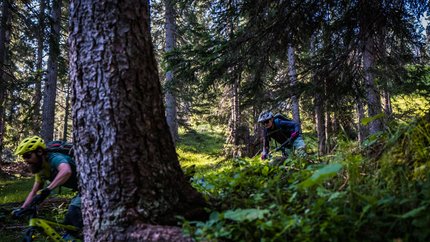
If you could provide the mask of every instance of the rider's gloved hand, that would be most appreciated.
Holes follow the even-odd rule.
[[[11,215],[15,218],[19,218],[20,217],[22,212],[24,209],[22,208],[16,208],[18,209],[14,209],[11,214],[13,214]]]
[[[268,158],[268,154],[266,152],[262,152],[261,156],[261,160],[264,160]]]
[[[50,195],[51,191],[49,188],[45,188],[43,189],[38,191],[36,196],[33,199],[31,203],[33,205],[37,205],[44,201],[44,200]]]
[[[298,133],[300,132],[296,131],[292,133],[290,138],[293,139],[294,139],[300,134]]]

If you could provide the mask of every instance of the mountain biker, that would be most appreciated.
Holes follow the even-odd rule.
[[[35,176],[35,181],[32,189],[20,209],[15,210],[14,213],[18,214],[20,210],[28,207],[33,204],[39,204],[46,198],[49,196],[52,190],[60,186],[64,186],[70,188],[75,191],[78,191],[78,187],[76,165],[72,157],[61,153],[47,152],[45,143],[41,137],[34,136],[22,140],[15,151],[15,155],[21,155],[25,162],[30,165],[31,171]],[[81,208],[81,200],[79,194],[71,199],[71,201],[63,223],[71,225],[81,228],[83,227]],[[46,180],[50,181],[49,185],[43,188]]]
[[[272,112],[268,111],[264,111],[259,115],[258,122],[260,123],[265,127],[264,131],[263,150],[261,155],[261,159],[264,160],[268,158],[269,150],[269,143],[270,139],[273,139],[280,144],[282,144],[291,138],[291,142],[284,147],[290,149],[292,148],[298,156],[302,157],[306,156],[305,148],[305,144],[300,132],[300,128],[299,124],[293,121],[282,118],[275,117]],[[284,158],[287,158],[285,152],[282,151]]]

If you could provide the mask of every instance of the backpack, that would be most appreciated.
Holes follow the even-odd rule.
[[[294,120],[290,119],[279,113],[278,113],[274,115],[274,122],[277,127],[278,123],[276,120],[277,119],[279,119],[281,121],[292,121]],[[284,130],[284,128],[279,128],[282,130]]]
[[[73,157],[74,155],[74,153],[73,144],[69,142],[65,141],[57,140],[53,140],[55,141],[51,141],[46,144],[46,151],[54,153],[52,152],[60,153]]]
[[[287,118],[281,114],[279,113],[278,113],[274,115],[274,119],[279,119],[287,121],[292,121],[292,119]]]

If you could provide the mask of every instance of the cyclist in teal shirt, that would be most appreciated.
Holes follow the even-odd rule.
[[[70,156],[59,153],[51,153],[46,152],[46,146],[42,138],[36,136],[25,139],[19,144],[15,152],[15,155],[21,155],[25,162],[30,165],[32,173],[35,174],[35,181],[33,187],[21,208],[26,208],[32,204],[37,204],[43,201],[47,197],[49,196],[52,190],[60,186],[64,186],[70,188],[75,191],[78,191],[78,182],[77,178],[76,165],[74,161]],[[72,199],[63,223],[82,228],[83,224],[82,219],[81,206],[81,202],[79,194]],[[44,188],[45,181],[50,181],[50,183]]]

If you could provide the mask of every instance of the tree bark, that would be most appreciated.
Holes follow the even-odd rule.
[[[5,70],[7,66],[9,61],[8,52],[8,48],[10,40],[10,33],[11,29],[10,20],[10,4],[9,0],[4,0],[1,6],[2,8],[2,16],[0,24],[0,164],[4,163],[3,162],[1,155],[3,151],[3,145],[5,126],[5,105],[7,81],[9,79]],[[1,165],[0,168],[1,171]]]
[[[393,112],[392,109],[391,100],[391,96],[389,90],[386,88],[384,91],[384,103],[385,107],[384,110],[387,117],[388,118],[390,118],[391,117]]]
[[[70,104],[70,100],[71,84],[69,81],[67,84],[66,90],[65,107],[65,111],[63,123],[63,138],[61,138],[65,141],[67,141],[68,135],[68,124],[69,120]]]
[[[360,39],[362,46],[363,69],[365,90],[368,108],[368,116],[373,117],[381,113],[381,102],[378,88],[375,83],[373,72],[377,55],[377,48],[375,47],[375,43],[382,36],[377,36],[377,33],[381,33],[384,28],[379,19],[378,14],[373,15],[369,15],[370,12],[380,11],[381,6],[380,2],[373,0],[367,1],[359,1],[359,15]],[[369,133],[374,134],[383,129],[381,118],[377,118],[369,123]]]
[[[60,44],[59,46],[60,38],[61,16],[61,10],[62,0],[53,0],[52,4],[51,15],[51,31],[49,39],[49,45],[50,47],[49,52],[47,76],[47,80],[45,84],[43,106],[42,126],[41,133],[42,138],[46,141],[49,141],[53,139],[54,128],[55,114],[55,104],[57,87],[58,67],[58,60],[60,52]]]
[[[327,105],[326,107],[325,116],[325,136],[326,142],[325,140],[326,146],[326,152],[324,153],[328,154],[330,153],[333,145],[331,140],[330,137],[333,134],[332,129],[332,120],[330,112],[328,109]]]
[[[177,241],[169,236],[171,227],[164,228],[154,237],[146,237],[145,228],[155,232],[148,223],[172,224],[176,223],[174,215],[181,215],[193,219],[206,215],[201,208],[205,206],[204,198],[192,187],[180,168],[173,141],[166,121],[159,78],[149,31],[148,0],[73,0],[70,6],[70,74],[73,84],[72,106],[75,153],[80,175],[80,186],[83,205],[85,241]],[[175,228],[176,233],[182,240],[186,240]]]
[[[234,135],[233,143],[235,146],[239,145],[238,128],[239,130],[241,115],[240,116],[239,97],[239,77],[235,77],[235,79],[232,86],[232,116]]]
[[[326,143],[325,126],[324,107],[323,95],[321,92],[317,91],[315,93],[315,114],[316,126],[318,141],[318,154],[323,156],[326,152]],[[318,90],[324,90],[324,88],[319,85],[318,84],[321,82],[316,82],[319,87]]]
[[[38,22],[37,45],[38,43],[37,51],[36,70],[36,74],[35,83],[36,81],[35,89],[33,109],[33,116],[32,114],[33,122],[33,129],[36,134],[40,132],[41,127],[40,123],[41,117],[40,113],[42,97],[42,90],[43,68],[43,52],[44,44],[45,36],[44,38],[45,18],[45,0],[40,0]]]
[[[365,115],[365,113],[362,100],[361,99],[357,97],[356,100],[357,118],[358,122],[357,124],[358,136],[358,140],[360,144],[362,143],[367,135],[366,127],[363,126],[362,121],[364,119]]]
[[[227,149],[226,153],[228,157],[238,157],[243,155],[241,149],[240,144],[240,140],[246,140],[246,137],[241,137],[244,135],[246,136],[246,132],[239,132],[241,120],[239,93],[239,89],[240,81],[239,83],[240,75],[238,76],[234,76],[233,84],[229,88],[229,94],[231,102],[231,106],[229,122],[229,134],[226,140]]]
[[[166,95],[166,114],[167,122],[169,126],[172,137],[174,142],[179,139],[178,130],[177,107],[177,102],[175,93],[174,88],[171,87],[174,77],[173,69],[166,72]],[[176,44],[176,16],[174,6],[174,1],[170,0],[166,0],[166,9],[165,13],[166,19],[166,45],[165,49],[166,53],[171,51],[175,48]]]
[[[324,105],[325,89],[326,91],[325,84],[323,78],[318,76],[314,73],[312,73],[312,78],[314,85],[314,101],[315,119],[316,129],[318,141],[318,155],[322,155],[326,154],[326,143],[325,126]],[[313,56],[316,50],[315,47],[315,35],[312,34],[310,42],[310,51]]]
[[[240,105],[239,95],[240,77],[241,79],[240,71],[238,66],[232,66],[228,71],[232,77],[231,82],[229,89],[231,104],[230,116],[229,123],[229,134],[226,141],[227,151],[227,157],[237,157],[242,156],[242,153],[239,141],[246,139],[244,136],[242,140],[242,138],[239,130],[240,128],[240,122],[241,117],[239,103]],[[226,29],[226,33],[229,33],[228,39],[232,39],[237,28],[238,24],[234,18],[229,18]],[[236,4],[236,1],[228,1],[227,6],[230,8],[235,8]]]
[[[368,105],[368,113],[369,117],[373,117],[381,113],[381,104],[379,92],[375,84],[374,77],[372,71],[374,64],[375,60],[374,53],[375,55],[373,42],[371,39],[367,39],[364,44],[363,59],[364,76],[365,82],[367,103]],[[378,118],[370,122],[369,126],[369,130],[370,134],[374,134],[377,132],[382,130],[382,124],[381,119]]]

